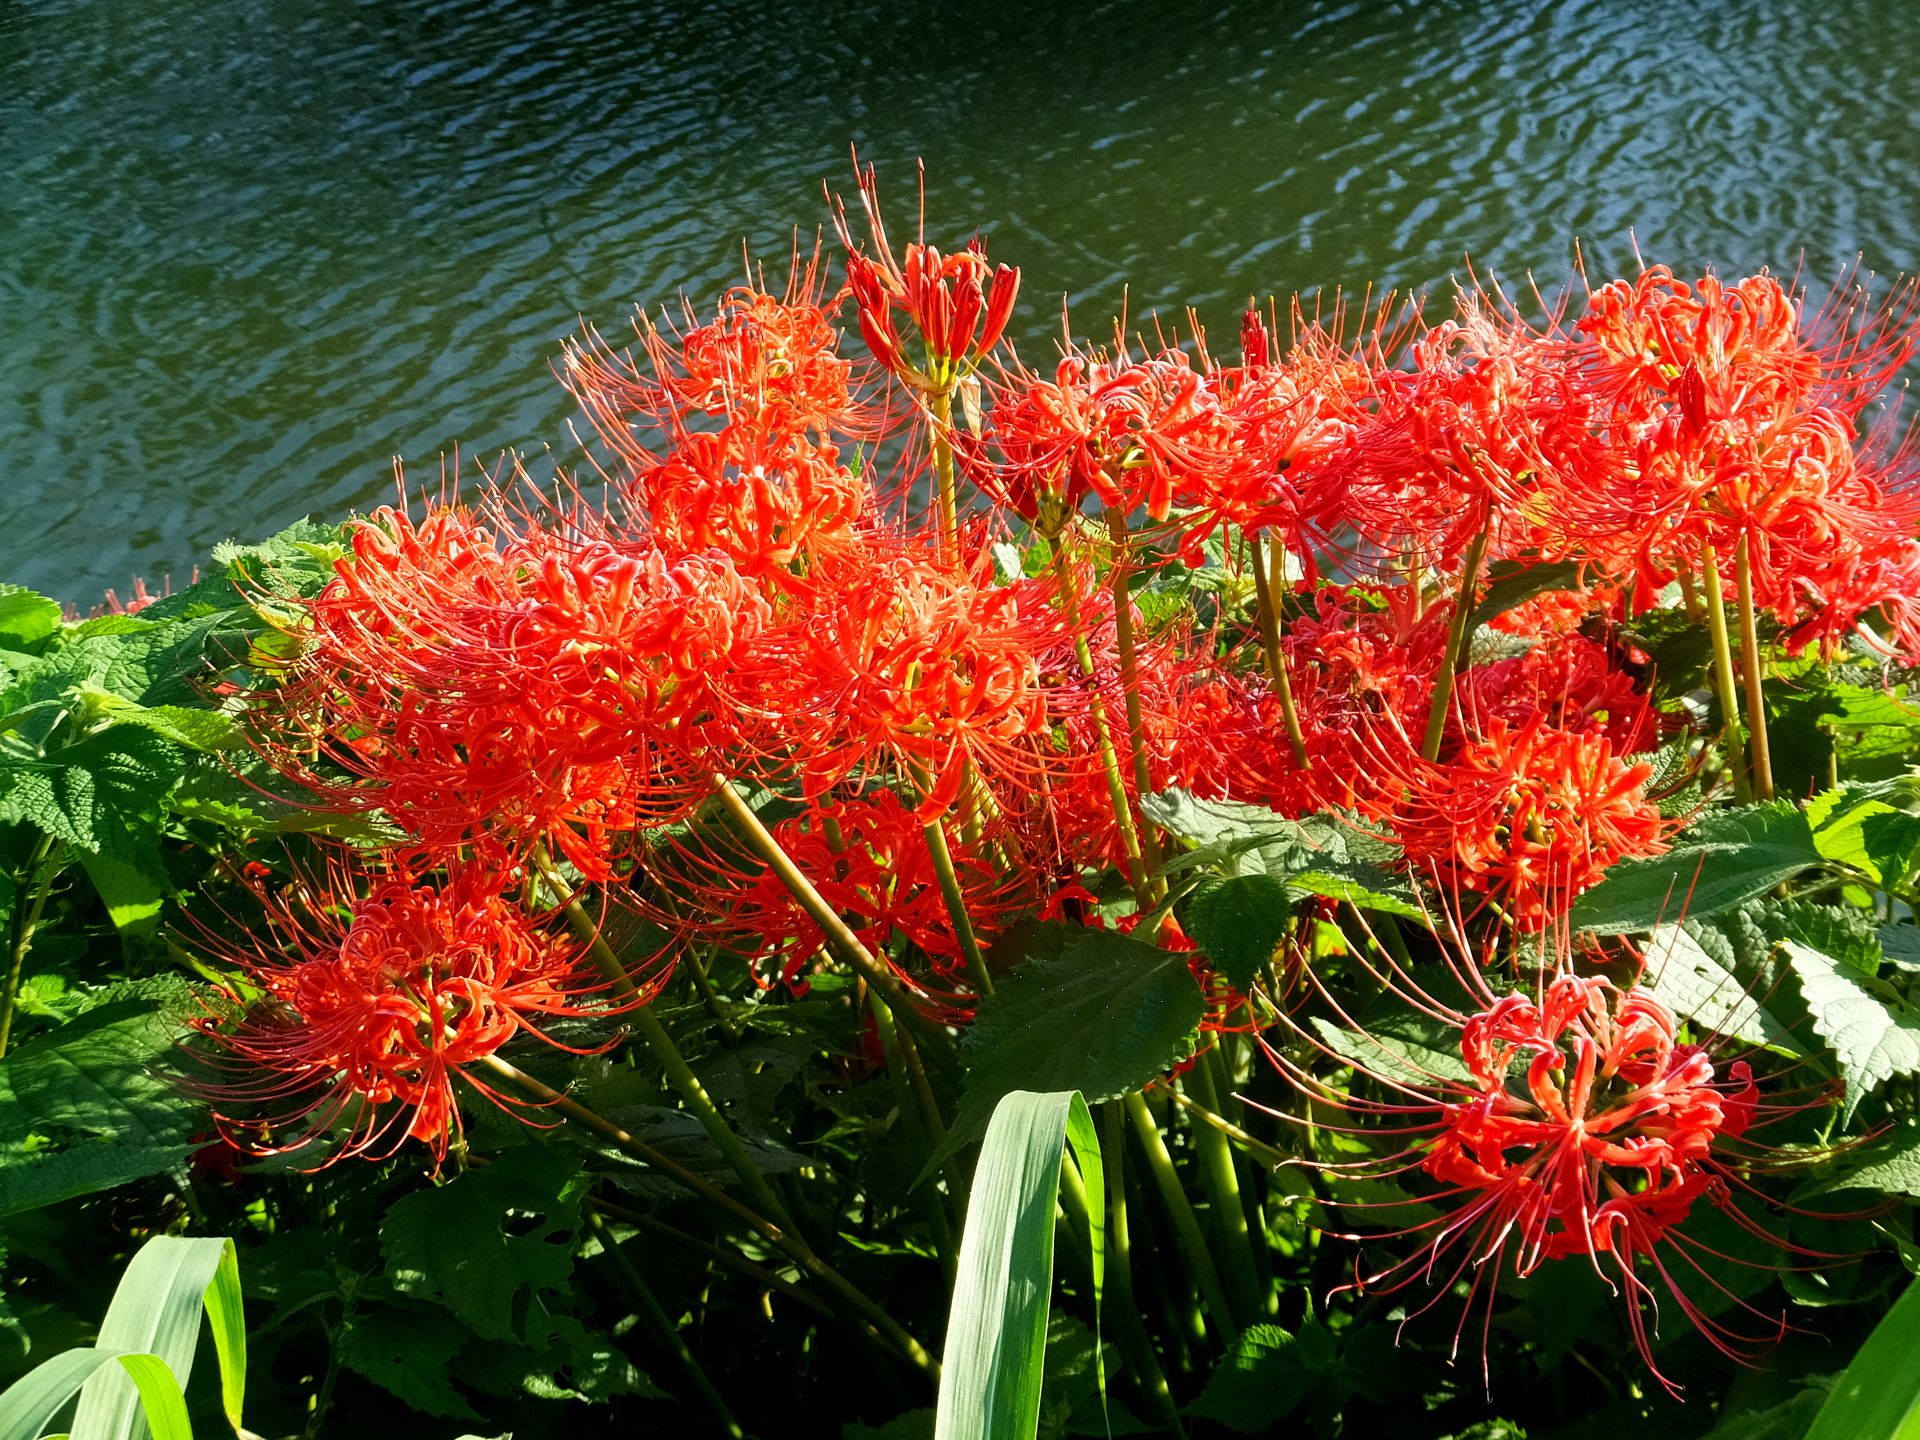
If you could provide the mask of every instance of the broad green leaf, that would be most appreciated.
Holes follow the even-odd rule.
[[[1055,957],[1029,961],[982,1004],[964,1039],[969,1063],[966,1091],[948,1141],[954,1148],[980,1136],[1000,1099],[1015,1090],[1081,1091],[1093,1104],[1137,1090],[1191,1053],[1206,1003],[1184,954],[1160,950],[1136,939],[1105,930],[1089,930]]]
[[[209,639],[226,621],[217,614],[162,625],[117,640],[114,656],[101,682],[106,689],[143,707],[172,706],[199,708],[204,702],[203,682],[212,676],[206,657]]]
[[[1367,1018],[1364,1034],[1346,1030],[1319,1016],[1313,1022],[1327,1046],[1347,1061],[1378,1076],[1409,1086],[1432,1086],[1437,1080],[1476,1084],[1460,1055],[1458,1030],[1408,1009]]]
[[[1293,912],[1286,885],[1267,874],[1249,874],[1224,880],[1200,890],[1188,903],[1187,919],[1193,938],[1225,978],[1242,992],[1247,991],[1285,933]]]
[[[1920,925],[1905,923],[1889,923],[1878,927],[1876,932],[1881,946],[1883,958],[1899,968],[1910,972],[1920,970]]]
[[[1095,1287],[1101,1284],[1104,1181],[1097,1136],[1084,1098],[1076,1092],[1035,1093],[1018,1090],[1005,1096],[994,1110],[973,1179],[953,1289],[936,1413],[935,1440],[1034,1440],[1040,1412],[1053,1267],[1054,1215],[1067,1143],[1071,1140],[1093,1215]]]
[[[1916,1440],[1920,1435],[1920,1285],[1910,1285],[1863,1344],[1806,1433],[1805,1440]]]
[[[242,742],[232,717],[218,710],[190,708],[174,705],[160,705],[147,707],[131,707],[117,714],[117,723],[141,725],[188,749],[206,752],[215,752],[234,747]]]
[[[0,585],[0,649],[28,652],[55,632],[61,624],[63,613],[59,603],[22,587],[11,585]]]
[[[98,1372],[83,1388],[72,1431],[76,1437],[139,1437],[138,1415],[143,1399],[151,1405],[156,1392],[164,1397],[161,1375],[172,1382],[175,1396],[184,1390],[190,1378],[209,1288],[220,1282],[220,1272],[234,1248],[231,1239],[155,1236],[134,1256],[116,1289],[98,1336],[101,1347],[154,1356],[159,1374]],[[155,1440],[167,1440],[156,1425]]]
[[[1568,561],[1528,564],[1517,561],[1504,561],[1491,566],[1488,572],[1489,584],[1485,595],[1470,614],[1470,629],[1488,624],[1499,616],[1527,601],[1552,591],[1576,589],[1579,585],[1582,567],[1576,562]]]
[[[0,1215],[17,1213],[104,1190],[148,1176],[166,1173],[179,1165],[194,1151],[194,1145],[130,1146],[93,1141],[67,1150],[23,1156],[0,1155]]]
[[[166,899],[174,888],[160,860],[156,846],[150,845],[79,852],[81,863],[118,930],[134,934],[149,933],[155,926]]]
[[[447,1369],[468,1338],[468,1332],[444,1310],[357,1309],[340,1328],[334,1340],[340,1363],[373,1381],[422,1414],[471,1420],[482,1418],[449,1383]]]
[[[120,1358],[117,1351],[95,1347],[81,1347],[65,1351],[34,1368],[0,1394],[0,1440],[35,1440],[91,1377]]]
[[[1313,1374],[1295,1353],[1294,1337],[1277,1325],[1259,1324],[1247,1328],[1216,1367],[1200,1397],[1188,1409],[1189,1414],[1244,1433],[1266,1432],[1293,1410],[1304,1397]]]
[[[1791,939],[1782,945],[1799,980],[1816,1029],[1836,1055],[1846,1087],[1846,1115],[1849,1119],[1861,1101],[1879,1085],[1896,1074],[1910,1074],[1920,1068],[1920,1019],[1903,1007],[1895,1008],[1864,988],[1859,979],[1836,960]]]
[[[1823,1192],[1846,1189],[1865,1189],[1920,1197],[1920,1125],[1908,1122],[1867,1148],[1843,1158],[1840,1172],[1817,1187]]]
[[[1730,909],[1823,862],[1805,815],[1786,802],[1773,803],[1711,814],[1682,835],[1665,855],[1615,864],[1601,883],[1578,898],[1570,912],[1573,927],[1601,934],[1622,934],[1679,922],[1683,918],[1702,918]]]
[[[19,764],[0,770],[0,822],[25,822],[85,850],[114,853],[132,850],[156,837],[163,808],[171,789],[185,771],[185,756],[177,746],[157,735],[136,727],[115,727],[54,753],[48,760]]]
[[[451,1368],[451,1377],[486,1393],[500,1395],[527,1395],[546,1400],[604,1401],[620,1394],[663,1399],[666,1395],[627,1359],[619,1343],[608,1336],[588,1330],[570,1315],[549,1315],[543,1320],[544,1344],[531,1348],[497,1345],[465,1346]]]
[[[581,1189],[578,1155],[527,1145],[508,1152],[487,1168],[470,1170],[451,1183],[406,1196],[393,1205],[379,1229],[392,1280],[404,1293],[441,1298],[475,1333],[486,1339],[527,1342],[513,1324],[514,1298],[521,1290],[564,1291],[573,1271]]]
[[[1703,947],[1696,921],[1656,927],[1644,951],[1645,967],[1641,983],[1678,1014],[1694,1020],[1702,1028],[1796,1056],[1805,1055],[1805,1047],[1771,1015],[1750,990]]]
[[[141,1414],[154,1440],[193,1440],[182,1387],[167,1363],[154,1354],[128,1353],[119,1357],[120,1365],[135,1387]],[[106,1432],[117,1440],[124,1434],[130,1440],[137,1440],[138,1426],[129,1424],[123,1430]],[[77,1416],[72,1434],[85,1440],[89,1433]],[[86,1405],[88,1397],[83,1387],[82,1410]]]
[[[61,1027],[33,1038],[8,1056],[5,1069],[19,1104],[39,1123],[100,1135],[134,1147],[165,1147],[183,1144],[202,1123],[200,1107],[183,1097],[158,1067],[171,1054],[177,1030],[145,1001],[131,1000],[102,1006]]]

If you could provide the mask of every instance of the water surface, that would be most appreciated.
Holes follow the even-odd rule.
[[[773,7],[753,0],[0,0],[0,575],[87,605],[134,574],[181,577],[218,539],[256,536],[307,512],[332,516],[390,495],[392,456],[431,479],[444,456],[569,450],[569,405],[548,371],[559,340],[585,317],[612,331],[634,303],[710,299],[742,273],[741,242],[775,261],[825,220],[822,179],[844,188],[851,144],[880,165],[901,229],[913,211],[913,160],[924,156],[932,237],[952,243],[979,226],[1027,276],[1018,335],[1042,357],[1066,296],[1081,330],[1099,334],[1127,291],[1133,314],[1191,306],[1222,327],[1245,296],[1317,287],[1440,283],[1467,255],[1506,277],[1566,278],[1576,237],[1596,272],[1628,264],[1632,234],[1650,258],[1697,266],[1913,269],[1920,244],[1920,28],[1891,0],[1380,4],[1126,0],[1070,5],[878,0]]]

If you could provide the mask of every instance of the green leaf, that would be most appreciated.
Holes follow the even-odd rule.
[[[0,585],[0,649],[28,652],[55,632],[62,622],[63,612],[59,603],[22,587],[11,585]]]
[[[1101,1284],[1105,1186],[1098,1140],[1085,1099],[1075,1091],[1036,1094],[1020,1090],[1006,1095],[994,1110],[974,1175],[953,1289],[935,1420],[934,1440],[1030,1440],[1038,1428],[1053,1270],[1054,1215],[1066,1145],[1071,1140],[1092,1214],[1095,1297]]]
[[[36,1123],[101,1135],[130,1146],[163,1148],[184,1143],[203,1122],[201,1108],[180,1094],[159,1067],[171,1055],[178,1030],[145,1000],[130,1000],[105,1005],[23,1044],[6,1059],[5,1069],[15,1098]]]
[[[1089,929],[1056,957],[1029,961],[982,1004],[963,1042],[970,1060],[966,1090],[947,1144],[957,1148],[981,1134],[1000,1099],[1016,1090],[1080,1091],[1094,1104],[1139,1089],[1191,1053],[1206,1002],[1184,956],[1113,932]]]
[[[1799,982],[1817,1031],[1827,1041],[1839,1063],[1847,1094],[1845,1116],[1848,1120],[1863,1099],[1888,1078],[1920,1069],[1920,1020],[1902,1007],[1894,1009],[1864,988],[1859,979],[1836,960],[1790,939],[1782,944]]]
[[[373,1381],[422,1414],[471,1420],[482,1418],[453,1388],[447,1377],[448,1366],[469,1338],[463,1327],[445,1311],[380,1309],[354,1311],[336,1333],[334,1341],[340,1363]]]
[[[1242,1332],[1229,1352],[1220,1360],[1200,1397],[1188,1409],[1189,1414],[1247,1434],[1266,1431],[1290,1413],[1304,1397],[1313,1374],[1295,1353],[1294,1337],[1278,1326],[1258,1323]]]
[[[151,1408],[156,1391],[164,1398],[163,1374],[179,1395],[190,1379],[203,1311],[207,1311],[209,1291],[217,1287],[228,1293],[218,1304],[237,1303],[237,1272],[232,1271],[233,1242],[229,1239],[156,1236],[146,1242],[122,1276],[99,1332],[101,1347],[150,1355],[161,1369],[127,1375],[103,1371],[91,1378],[83,1389],[73,1428],[76,1434],[119,1435],[132,1433],[132,1419],[143,1400]],[[240,1407],[229,1368],[234,1359],[224,1345],[220,1348],[228,1412],[237,1416]],[[244,1386],[244,1350],[240,1351],[238,1385]],[[156,1425],[156,1440],[165,1440]]]
[[[185,757],[179,748],[159,736],[134,727],[115,727],[60,751],[46,761],[24,763],[0,771],[0,822],[24,822],[86,850],[120,853],[134,849],[157,836],[161,815],[170,790],[185,771]]]
[[[1293,910],[1286,885],[1264,873],[1229,878],[1201,890],[1189,901],[1187,917],[1193,938],[1226,979],[1245,993],[1286,932]]]
[[[581,1189],[579,1156],[531,1144],[508,1152],[487,1168],[470,1170],[449,1184],[409,1195],[393,1204],[379,1230],[391,1277],[402,1293],[439,1297],[475,1333],[486,1339],[528,1341],[513,1325],[513,1300],[521,1290],[564,1291],[573,1271]]]
[[[176,1168],[197,1148],[193,1145],[139,1146],[93,1143],[66,1150],[26,1155],[0,1154],[0,1215],[13,1214],[104,1190]]]
[[[1366,1016],[1363,1033],[1344,1030],[1323,1017],[1315,1017],[1314,1024],[1328,1047],[1347,1061],[1378,1076],[1410,1086],[1432,1086],[1437,1079],[1471,1085],[1477,1083],[1460,1055],[1458,1030],[1441,1021],[1406,1008]]]
[[[1517,561],[1501,561],[1489,568],[1488,575],[1490,582],[1485,595],[1470,614],[1469,630],[1488,624],[1500,615],[1538,596],[1554,591],[1577,589],[1580,583],[1581,565],[1573,561],[1527,564]]]
[[[1700,919],[1730,909],[1823,862],[1806,816],[1787,802],[1773,803],[1714,813],[1688,830],[1664,856],[1616,863],[1601,883],[1577,898],[1570,915],[1574,928],[1601,934],[1617,934],[1646,930],[1687,917]]]
[[[119,1358],[119,1352],[95,1347],[79,1347],[65,1352],[35,1367],[0,1395],[0,1440],[35,1440],[91,1377]]]
[[[219,710],[189,708],[173,705],[133,707],[119,713],[116,723],[141,725],[188,749],[211,753],[234,747],[242,741],[232,718]]]
[[[878,1428],[851,1421],[842,1428],[842,1440],[933,1440],[936,1412],[931,1408],[902,1413]]]
[[[1920,1125],[1910,1120],[1870,1146],[1847,1157],[1848,1167],[1818,1186],[1820,1192],[1848,1189],[1863,1189],[1920,1197]]]
[[[1645,969],[1641,983],[1668,1007],[1706,1029],[1795,1056],[1804,1056],[1806,1048],[1761,1004],[1748,987],[1705,948],[1699,923],[1692,921],[1657,927],[1644,951]]]
[[[1910,1285],[1869,1336],[1813,1420],[1804,1440],[1913,1440],[1920,1435],[1920,1368],[1914,1361],[1920,1354],[1920,1285]]]

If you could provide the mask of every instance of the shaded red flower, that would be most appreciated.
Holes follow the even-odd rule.
[[[354,894],[348,873],[336,868],[324,890],[301,888],[264,898],[270,928],[281,948],[238,956],[247,980],[226,996],[230,1011],[198,1023],[221,1065],[241,1077],[210,1092],[216,1120],[233,1145],[263,1155],[314,1148],[315,1165],[354,1155],[384,1155],[414,1138],[441,1159],[462,1129],[453,1082],[456,1076],[491,1098],[493,1091],[464,1067],[494,1054],[507,1041],[556,1017],[607,1013],[609,1005],[579,964],[584,948],[533,923],[500,895],[498,876],[461,869],[440,886],[417,884],[400,871],[368,876],[366,895]]]

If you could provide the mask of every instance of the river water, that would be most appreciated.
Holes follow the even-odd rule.
[[[1127,292],[1132,314],[1193,306],[1226,334],[1244,297],[1333,286],[1442,284],[1466,257],[1506,278],[1566,279],[1577,239],[1596,274],[1629,264],[1634,236],[1649,259],[1738,271],[1764,264],[1826,280],[1857,258],[1882,273],[1914,268],[1920,237],[1920,33],[1910,6],[1866,0],[1484,0],[1396,4],[852,0],[776,6],[749,0],[0,0],[0,576],[86,605],[133,575],[181,577],[214,543],[389,496],[394,455],[431,480],[443,455],[570,454],[569,405],[548,371],[560,338],[585,318],[614,333],[634,304],[711,298],[741,274],[742,241],[773,262],[825,220],[822,180],[847,189],[849,146],[879,164],[899,231],[911,228],[915,158],[925,158],[930,237],[952,244],[979,228],[1026,276],[1017,336],[1042,360],[1065,297],[1079,331],[1099,335]]]

